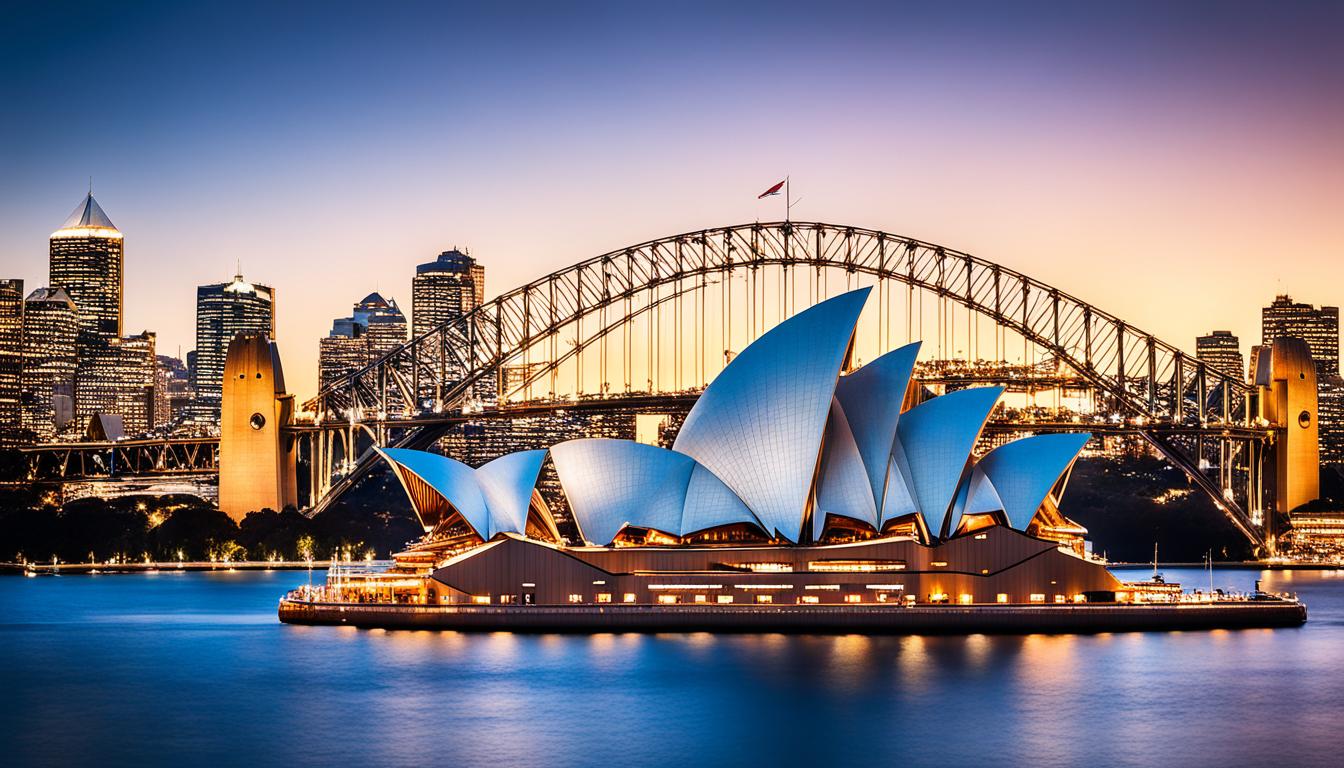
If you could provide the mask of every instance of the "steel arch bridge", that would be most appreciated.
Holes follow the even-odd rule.
[[[1263,460],[1275,437],[1273,428],[1251,420],[1252,387],[1113,315],[1008,267],[935,244],[875,230],[813,222],[770,222],[703,230],[653,240],[597,256],[509,291],[416,338],[319,393],[303,407],[312,413],[313,511],[321,511],[377,462],[368,444],[424,447],[465,414],[543,389],[560,408],[594,400],[643,402],[696,391],[738,350],[776,322],[830,294],[862,285],[876,286],[858,333],[868,335],[874,356],[895,346],[903,318],[906,339],[925,337],[924,324],[936,315],[938,346],[961,344],[955,308],[965,309],[964,342],[968,358],[981,346],[981,326],[989,324],[998,361],[1011,341],[1021,340],[1024,364],[1035,354],[1088,386],[1100,411],[1109,414],[1100,431],[1140,435],[1187,473],[1254,545],[1264,546],[1272,515],[1266,513]],[[1090,424],[1021,423],[1021,430],[1092,429]],[[556,385],[572,371],[574,391],[562,398]],[[620,368],[620,386],[611,387],[613,360]]]

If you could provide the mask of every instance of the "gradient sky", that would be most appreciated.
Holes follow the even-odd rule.
[[[357,299],[375,288],[409,306],[413,266],[456,244],[486,263],[488,296],[606,250],[678,232],[779,217],[779,199],[757,203],[759,191],[791,173],[799,218],[872,227],[940,243],[1000,262],[1075,294],[1189,350],[1196,334],[1223,327],[1257,343],[1259,308],[1280,291],[1311,303],[1344,304],[1344,3],[1080,3],[808,4],[545,4],[133,3],[21,2],[6,6],[0,40],[0,276],[46,284],[47,241],[93,181],[95,197],[126,236],[126,332],[154,329],[165,354],[194,345],[194,286],[228,279],[239,260],[246,276],[278,288],[278,332],[291,389],[303,398],[315,392],[317,340]]]

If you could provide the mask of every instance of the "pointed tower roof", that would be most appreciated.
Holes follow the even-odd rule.
[[[58,232],[63,232],[69,230],[89,230],[93,229],[117,231],[116,227],[111,221],[90,193],[76,206],[76,207],[65,221]]]

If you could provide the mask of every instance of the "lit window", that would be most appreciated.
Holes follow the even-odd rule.
[[[1080,593],[1073,596],[1073,602],[1077,603],[1081,603],[1086,602],[1086,596]]]
[[[975,540],[985,540],[988,538],[988,534],[980,533],[982,534],[976,534],[974,537]]]
[[[1009,603],[1008,595],[1005,593],[998,593],[996,599],[997,603]]]
[[[623,593],[623,602],[628,603],[633,603],[636,601],[636,597],[635,593]]]
[[[501,604],[512,604],[516,603],[516,595],[500,595],[498,602]]]
[[[945,567],[949,564],[945,561],[934,561],[930,563],[932,567]]]
[[[491,600],[489,595],[477,595],[472,597],[471,599],[474,604],[490,604]]]
[[[835,591],[840,589],[840,585],[836,584],[814,584],[810,585],[805,585],[804,590],[826,590]]]
[[[582,595],[578,594],[570,594],[568,597],[568,601],[571,603],[582,603]]]
[[[847,594],[843,597],[846,603],[858,603],[862,602],[862,596],[857,594]]]
[[[810,604],[814,604],[819,603],[819,598],[814,595],[806,595],[800,598],[800,603]]]
[[[1030,596],[1030,602],[1035,603],[1045,603],[1045,595],[1042,593],[1032,593]]]
[[[718,595],[716,599],[719,604],[731,604],[733,601],[733,597],[730,595]]]
[[[959,595],[959,603],[965,605],[969,605],[974,602],[974,598],[972,594],[963,593]]]
[[[594,580],[591,584],[598,586],[602,586],[606,585],[606,581],[604,580]]]
[[[1055,603],[1059,604],[1066,603],[1066,597],[1061,594],[1055,594]]]
[[[596,603],[609,603],[612,601],[612,597],[611,593],[598,593],[596,596]]]
[[[759,594],[755,596],[756,603],[773,603],[773,596],[769,594]]]
[[[905,596],[906,603],[913,604],[916,602],[916,595],[910,594]]]
[[[660,604],[677,604],[680,600],[680,596],[675,594],[661,594],[656,598]]]
[[[942,603],[948,601],[948,595],[945,593],[932,593],[930,596],[930,601],[936,603]]]
[[[694,603],[703,603],[707,602],[706,595],[702,594],[695,594],[694,597]]]

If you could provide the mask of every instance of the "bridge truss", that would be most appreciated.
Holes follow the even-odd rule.
[[[874,288],[856,339],[855,358],[867,360],[908,341],[924,340],[923,359],[963,358],[970,362],[1015,360],[1020,368],[1053,369],[1055,386],[1086,386],[1095,423],[1060,422],[1023,408],[1016,426],[1023,431],[1071,428],[1139,435],[1188,474],[1253,544],[1264,546],[1268,515],[1262,465],[1275,431],[1251,421],[1251,389],[1244,383],[1079,298],[1001,265],[931,243],[878,231],[810,222],[775,222],[743,225],[676,235],[609,252],[520,286],[413,340],[323,391],[311,401],[314,509],[319,511],[377,463],[370,446],[426,447],[451,423],[478,411],[505,410],[531,401],[565,409],[593,400],[666,399],[698,391],[739,351],[771,326],[821,299],[864,285]],[[939,377],[944,386],[957,387],[954,373]]]

